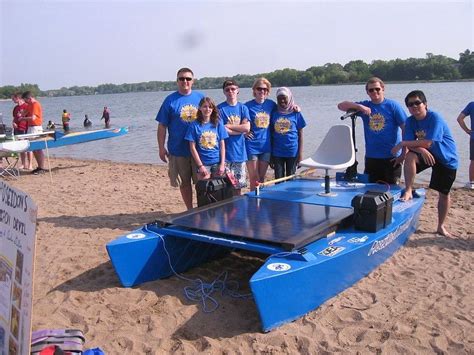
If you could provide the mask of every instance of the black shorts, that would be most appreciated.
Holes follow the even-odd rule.
[[[450,192],[452,186],[456,178],[457,169],[451,169],[437,162],[432,166],[425,163],[420,153],[416,153],[418,157],[417,169],[417,173],[424,171],[428,168],[432,168],[432,172],[429,187],[430,188],[439,192],[446,195]]]
[[[474,159],[474,139],[471,138],[470,141],[470,160],[473,161]]]
[[[393,158],[382,159],[376,158],[371,158],[365,157],[365,168],[364,173],[369,174],[369,182],[384,182],[390,184],[397,184],[399,183],[402,171],[402,165],[400,164],[393,166]]]

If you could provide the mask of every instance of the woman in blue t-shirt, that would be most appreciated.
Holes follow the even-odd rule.
[[[224,174],[225,168],[225,148],[224,139],[228,138],[228,134],[219,118],[217,106],[212,99],[207,96],[200,100],[196,120],[190,124],[184,139],[189,141],[191,154],[196,165],[198,178],[200,180],[206,179],[212,176],[220,176]]]
[[[277,110],[273,112],[270,123],[272,140],[272,161],[274,166],[275,176],[276,179],[294,174],[298,163],[302,160],[303,152],[303,128],[307,125],[301,112],[295,112],[295,106],[293,96],[290,90],[286,87],[282,87],[277,90]]]

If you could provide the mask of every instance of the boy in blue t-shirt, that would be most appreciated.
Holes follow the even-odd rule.
[[[429,187],[439,192],[438,211],[438,222],[437,233],[446,236],[451,236],[444,224],[450,205],[450,190],[455,180],[458,166],[458,160],[455,142],[446,123],[438,113],[428,110],[426,97],[422,91],[416,90],[409,93],[405,98],[405,102],[411,114],[406,123],[403,140],[391,150],[394,155],[404,147],[408,149],[405,160],[404,168],[405,184],[405,191],[400,200],[407,201],[413,198],[413,186],[416,174],[428,168],[432,167],[432,172]]]
[[[466,188],[473,190],[474,188],[474,100],[466,106],[458,116],[457,120],[462,129],[470,136],[470,153],[469,178],[469,182],[466,184]],[[464,121],[466,116],[470,116],[470,130],[467,126]]]
[[[250,131],[249,114],[248,108],[242,103],[238,102],[237,98],[239,91],[239,87],[234,80],[226,80],[223,84],[223,90],[227,100],[218,105],[220,119],[224,125],[229,137],[225,142],[226,150],[226,170],[232,173],[238,182],[234,187],[234,195],[241,195],[241,188],[247,186],[245,165],[247,160],[247,154],[245,144],[245,135]]]

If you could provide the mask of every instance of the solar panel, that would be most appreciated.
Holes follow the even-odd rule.
[[[217,233],[228,239],[244,239],[266,243],[276,244],[287,250],[292,250],[300,248],[326,235],[329,230],[347,217],[353,214],[352,208],[318,205],[298,202],[253,198],[242,196],[206,206],[177,215],[161,218],[158,222],[189,228],[200,231]]]

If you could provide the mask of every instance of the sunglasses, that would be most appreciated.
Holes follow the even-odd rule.
[[[268,88],[264,87],[257,87],[256,90],[260,92],[268,92]]]
[[[231,92],[232,90],[232,92],[237,90],[237,88],[231,87],[227,87],[225,90],[225,92]]]
[[[178,80],[182,82],[187,81],[188,81],[188,82],[193,80],[193,78],[189,77],[179,77]]]
[[[422,104],[423,102],[419,100],[415,101],[409,102],[407,104],[407,108],[408,107],[418,106]]]
[[[381,88],[378,87],[376,88],[372,88],[368,89],[368,92],[371,93],[376,92],[374,91],[379,92],[381,91]]]

